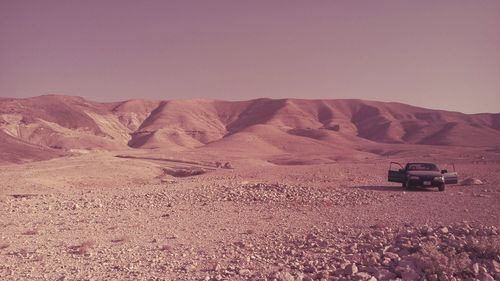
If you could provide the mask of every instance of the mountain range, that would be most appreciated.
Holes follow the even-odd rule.
[[[246,101],[228,101],[199,99],[185,100],[130,100],[121,102],[99,103],[72,96],[45,95],[25,99],[0,98],[0,162],[20,162],[46,159],[66,155],[69,151],[82,150],[97,150],[118,151],[134,149],[157,149],[175,152],[192,151],[272,156],[301,154],[356,155],[364,157],[378,153],[379,148],[402,145],[417,145],[500,148],[500,113],[467,114],[456,112],[429,109],[393,102],[384,102],[350,99],[334,100],[269,99],[265,98]]]

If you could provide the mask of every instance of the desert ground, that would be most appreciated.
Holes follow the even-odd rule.
[[[160,101],[136,100],[112,103],[97,103],[74,97],[52,95],[23,99],[0,99],[0,280],[388,280],[500,280],[500,114],[468,114],[420,108],[402,104],[355,100],[259,100],[236,102],[206,100]],[[440,168],[458,171],[459,185],[447,185],[443,193],[434,188],[409,190],[386,180],[390,161],[405,163],[412,161],[435,162]]]
[[[0,174],[2,186],[0,197],[0,279],[5,280],[399,280],[498,280],[500,276],[500,172],[499,157],[453,160],[461,179],[473,178],[483,183],[466,182],[462,185],[448,186],[445,192],[429,189],[404,190],[400,185],[387,183],[388,158],[320,164],[280,165],[232,159],[230,168],[218,167],[204,159],[171,156],[167,153],[155,152],[125,153],[94,152],[37,162],[3,165]],[[202,170],[202,174],[180,172]]]

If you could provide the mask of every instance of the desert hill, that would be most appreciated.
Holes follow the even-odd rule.
[[[500,114],[469,114],[421,108],[404,104],[359,100],[333,100],[259,99],[246,101],[193,100],[150,101],[138,100],[110,103],[91,102],[79,97],[48,95],[22,99],[0,98],[0,154],[3,162],[14,162],[44,159],[60,156],[73,149],[98,150],[158,149],[172,151],[198,150],[206,152],[221,153],[226,152],[265,156],[320,154],[346,154],[367,157],[373,154],[374,148],[390,144],[483,147],[496,148],[500,146]]]

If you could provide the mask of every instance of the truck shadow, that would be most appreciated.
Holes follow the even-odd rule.
[[[370,186],[355,186],[354,188],[365,190],[379,191],[388,192],[433,192],[438,190],[435,188],[424,188],[420,187],[409,189],[404,188],[400,186],[389,186],[374,185]]]

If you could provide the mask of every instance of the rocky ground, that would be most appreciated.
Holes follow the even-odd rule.
[[[385,183],[387,160],[364,163],[344,163],[292,166],[244,166],[240,163],[233,164],[234,169],[219,168],[204,174],[184,177],[165,176],[162,163],[90,155],[21,165],[3,166],[0,176],[2,187],[0,194],[0,280],[372,280],[500,280],[500,180],[498,163],[457,164],[460,177],[480,180],[467,182],[483,184],[448,186],[444,193],[433,189],[408,191],[397,185]]]

